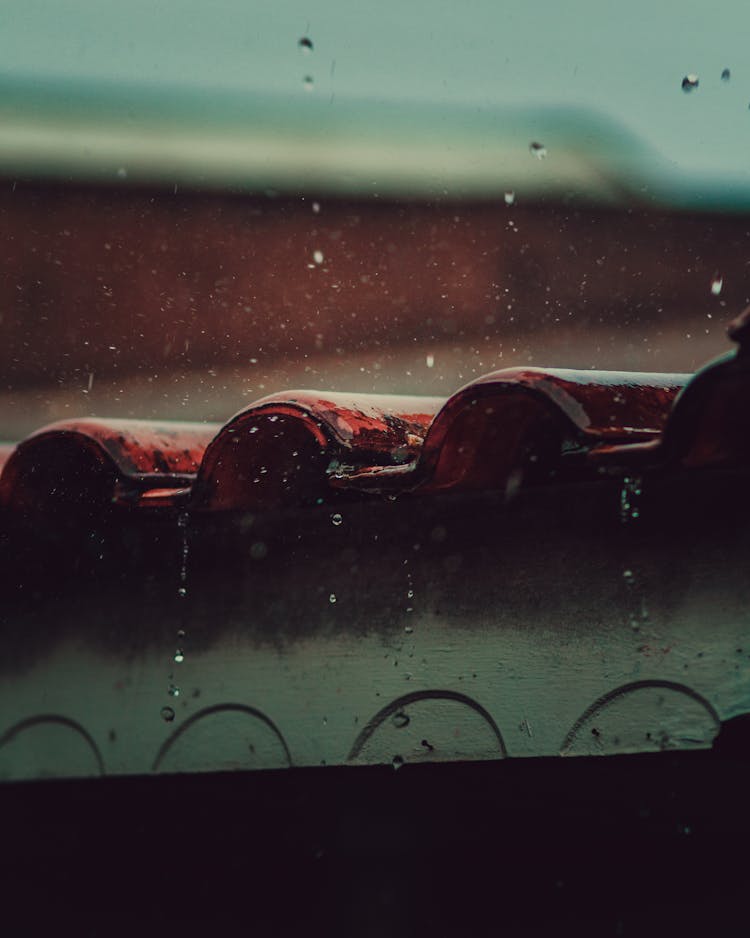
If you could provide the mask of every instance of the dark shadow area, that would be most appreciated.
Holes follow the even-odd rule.
[[[1,867],[5,934],[42,933],[42,925],[75,926],[76,935],[219,934],[390,936],[425,935],[729,935],[745,933],[747,874],[744,848],[750,828],[746,807],[750,761],[724,754],[720,751],[595,759],[520,760],[489,764],[323,769],[8,785],[0,789],[3,842]]]

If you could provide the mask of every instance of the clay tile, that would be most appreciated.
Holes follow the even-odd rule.
[[[685,375],[535,369],[507,369],[486,375],[455,393],[437,416],[426,439],[421,461],[421,491],[447,489],[503,488],[520,473],[527,477],[542,476],[558,465],[564,453],[583,452],[601,441],[641,441],[656,438],[664,426],[673,399],[689,378]]]
[[[186,487],[194,480],[206,446],[216,431],[216,425],[193,423],[153,423],[145,421],[85,419],[52,424],[35,433],[16,446],[6,461],[0,477],[0,503],[11,510],[39,512],[52,503],[61,506],[92,507],[118,499],[136,501],[145,490]]]
[[[690,469],[714,467],[737,468],[750,466],[750,437],[746,431],[748,403],[750,399],[750,366],[747,352],[750,347],[750,307],[747,307],[728,327],[728,335],[739,344],[739,348],[711,362],[692,376],[676,399],[663,433],[658,441],[637,446],[623,445],[604,447],[591,453],[591,458],[603,464],[628,466],[640,469],[684,467]]]
[[[287,504],[310,503],[332,497],[332,484],[354,471],[363,471],[372,467],[384,468],[413,464],[416,460],[429,426],[444,399],[387,395],[305,391],[293,391],[264,398],[244,409],[225,425],[207,449],[194,491],[193,507],[211,509],[259,509]]]

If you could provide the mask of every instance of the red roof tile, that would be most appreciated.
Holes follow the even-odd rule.
[[[293,391],[266,397],[240,412],[223,427],[207,449],[197,481],[194,505],[204,508],[253,508],[318,498],[326,489],[328,476],[343,477],[352,472],[366,471],[371,467],[393,467],[413,462],[418,455],[431,422],[444,401],[439,398]]]
[[[109,501],[119,498],[131,499],[147,489],[190,486],[194,480],[207,445],[219,427],[209,424],[187,423],[153,423],[146,421],[107,419],[84,419],[58,422],[38,431],[16,446],[6,459],[0,480],[0,505],[9,508],[27,506],[52,495],[80,499],[89,496]]]
[[[699,465],[720,459],[727,427],[737,425],[735,383],[744,387],[744,357],[731,356],[721,364],[710,366],[695,376],[530,368],[495,371],[461,388],[448,399],[306,391],[285,392],[267,396],[239,412],[224,425],[94,419],[65,421],[41,429],[7,453],[0,481],[0,504],[13,511],[45,497],[116,501],[156,506],[180,502],[196,509],[262,509],[287,504],[310,504],[336,498],[338,493],[394,493],[497,489],[545,478],[561,470],[586,471],[586,455],[596,464],[641,464],[681,450],[685,465]]]

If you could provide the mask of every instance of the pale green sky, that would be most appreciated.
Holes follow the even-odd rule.
[[[750,63],[746,50],[750,28],[750,4],[745,0],[706,3],[588,0],[535,2],[531,0],[456,0],[381,0],[366,3],[355,0],[275,0],[257,4],[243,0],[127,0],[5,0],[0,5],[0,78],[75,78],[277,93],[301,97],[303,75],[315,78],[314,95],[340,105],[348,97],[469,105],[472,109],[503,106],[574,105],[601,111],[633,131],[681,170],[703,172],[750,187]],[[700,87],[689,95],[681,92],[680,81],[687,72],[699,75]],[[305,33],[315,42],[314,52],[305,56],[296,45]],[[725,66],[732,70],[729,83],[719,79]]]

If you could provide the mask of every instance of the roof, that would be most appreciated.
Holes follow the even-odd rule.
[[[0,505],[11,511],[39,501],[62,498],[152,506],[179,504],[202,510],[255,509],[334,498],[340,491],[407,493],[503,486],[514,469],[543,454],[538,470],[556,471],[567,457],[584,454],[601,443],[653,442],[664,428],[674,396],[687,384],[688,376],[565,371],[552,369],[505,369],[472,382],[447,399],[293,391],[265,397],[236,414],[226,424],[160,423],[114,419],[61,421],[39,430],[13,448],[5,447],[5,464],[0,480]]]
[[[750,456],[750,449],[739,433],[749,372],[747,354],[750,312],[745,311],[728,329],[739,348],[693,375],[508,367],[467,383],[448,398],[295,390],[268,395],[242,409],[224,424],[106,419],[65,420],[43,427],[17,444],[0,444],[0,507],[15,515],[53,503],[159,508],[177,507],[200,511],[255,510],[333,502],[343,496],[367,498],[490,489],[507,490],[547,479],[587,479],[598,473],[678,467],[735,466]]]
[[[200,511],[251,510],[332,502],[341,497],[423,496],[429,493],[511,488],[552,478],[587,478],[598,472],[675,462],[693,467],[730,461],[740,454],[736,444],[736,391],[747,379],[742,329],[733,329],[741,349],[693,376],[532,368],[498,370],[467,384],[448,398],[340,393],[306,390],[282,392],[261,398],[221,425],[105,419],[62,421],[43,428],[3,453],[5,463],[0,480],[0,506],[14,514],[52,501],[147,508],[181,507]]]

